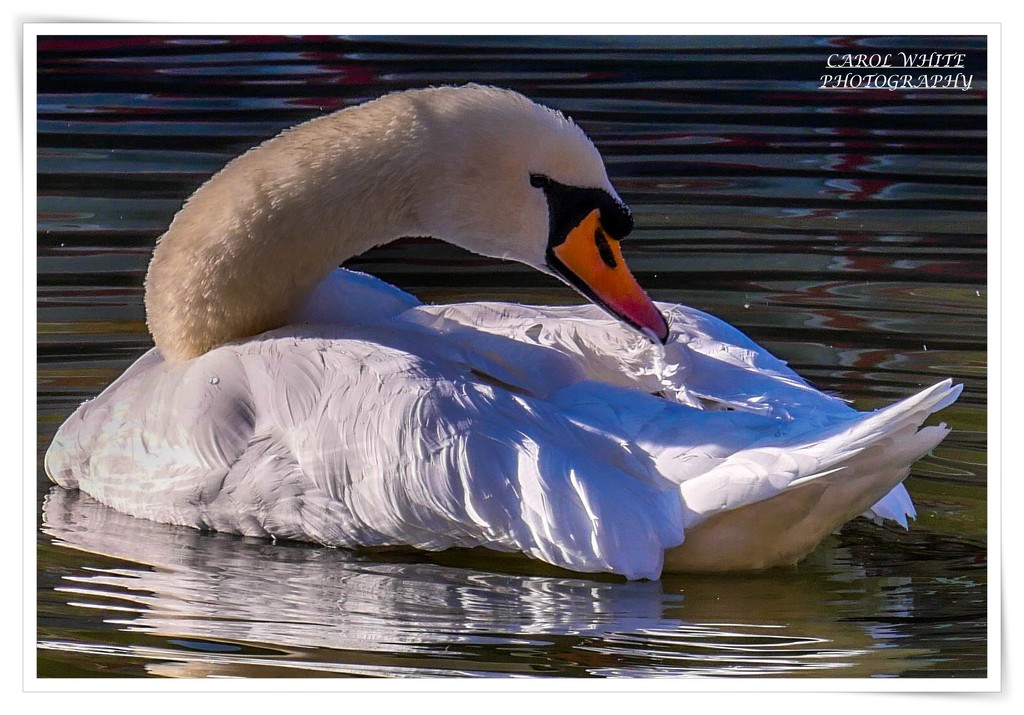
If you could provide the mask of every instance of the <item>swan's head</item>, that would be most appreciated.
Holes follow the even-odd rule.
[[[610,183],[600,154],[585,133],[564,115],[534,103],[517,93],[488,87],[470,86],[425,90],[419,94],[417,112],[429,137],[430,186],[422,191],[418,211],[425,226],[438,237],[482,255],[518,261],[560,278],[592,301],[653,340],[664,344],[668,336],[667,322],[630,273],[621,253],[620,243],[634,227],[630,211]]]

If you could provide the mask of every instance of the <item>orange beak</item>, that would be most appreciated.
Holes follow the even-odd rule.
[[[619,241],[608,236],[601,225],[599,209],[594,209],[574,228],[570,230],[562,243],[549,249],[549,260],[553,268],[564,279],[591,300],[642,333],[655,343],[666,344],[669,332],[666,320],[631,274],[622,257]]]

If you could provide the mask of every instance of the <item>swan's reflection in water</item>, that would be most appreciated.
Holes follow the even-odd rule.
[[[171,676],[389,675],[394,676],[472,675],[670,676],[727,674],[857,676],[901,673],[913,651],[899,647],[899,630],[860,618],[839,618],[842,612],[896,614],[913,610],[913,594],[905,578],[868,578],[849,563],[834,566],[831,560],[844,558],[841,549],[828,549],[797,570],[733,577],[673,576],[654,583],[584,578],[521,559],[483,552],[431,555],[416,553],[368,554],[215,535],[138,520],[111,510],[83,494],[53,488],[44,500],[42,544],[77,550],[72,566],[50,591],[64,613],[79,611],[93,629],[98,616],[124,636],[96,641],[48,638],[41,610],[40,645],[44,652],[127,658],[150,673]]]

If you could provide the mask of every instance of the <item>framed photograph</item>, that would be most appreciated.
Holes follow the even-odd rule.
[[[990,560],[999,475],[989,476],[988,323],[996,297],[990,273],[999,125],[990,78],[998,73],[998,26],[899,26],[872,34],[837,27],[537,28],[536,32],[297,28],[25,25],[26,256],[35,260],[36,468],[32,480],[35,688],[61,690],[90,678],[490,677],[557,678],[631,690],[658,676],[681,688],[726,688],[980,690],[998,689],[998,565]]]

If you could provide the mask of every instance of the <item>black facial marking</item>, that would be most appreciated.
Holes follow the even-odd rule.
[[[544,191],[549,207],[550,226],[549,231],[549,249],[559,245],[565,241],[569,232],[596,208],[600,213],[601,224],[608,237],[614,240],[621,240],[629,234],[633,227],[633,219],[627,206],[614,198],[606,190],[593,188],[581,188],[565,185],[539,174],[530,174],[531,185]]]
[[[598,250],[599,255],[605,265],[612,269],[617,268],[617,262],[604,231],[599,227],[595,229],[594,239]]]

